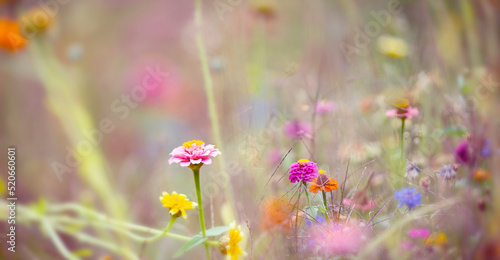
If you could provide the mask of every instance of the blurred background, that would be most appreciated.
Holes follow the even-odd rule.
[[[289,165],[300,158],[312,159],[333,178],[342,182],[348,165],[355,176],[345,183],[347,191],[360,184],[378,207],[371,212],[351,213],[362,222],[368,222],[379,208],[383,208],[380,221],[398,210],[396,201],[382,207],[394,190],[404,184],[404,170],[398,163],[400,120],[385,117],[391,98],[404,98],[419,109],[419,115],[406,122],[405,139],[406,157],[429,176],[435,176],[444,164],[456,163],[456,147],[466,139],[474,161],[458,170],[459,179],[452,188],[432,177],[433,194],[425,198],[427,206],[450,197],[460,202],[432,224],[439,230],[448,230],[449,245],[445,250],[421,255],[406,252],[405,258],[500,259],[500,241],[498,236],[499,194],[493,187],[499,183],[498,168],[499,95],[500,77],[500,0],[427,1],[423,0],[355,1],[313,1],[217,0],[203,1],[200,24],[195,21],[194,1],[140,1],[118,0],[94,1],[54,0],[40,1],[2,0],[0,6],[0,147],[16,146],[17,253],[9,252],[3,237],[1,259],[64,259],[46,225],[62,220],[63,228],[54,227],[64,246],[76,257],[84,259],[170,259],[184,242],[166,237],[151,243],[138,242],[111,231],[71,219],[95,219],[67,205],[78,205],[117,220],[160,229],[168,223],[169,214],[157,199],[163,191],[183,193],[192,200],[196,198],[191,170],[168,164],[169,153],[184,142],[195,139],[216,145],[223,155],[201,169],[205,216],[209,227],[229,224],[235,219],[246,235],[242,245],[250,259],[304,258],[304,254],[290,249],[289,235],[269,228],[289,217],[287,209],[264,206],[273,197],[293,198],[293,191],[286,175]],[[197,213],[194,209],[186,220],[179,219],[171,231],[189,236],[199,233]],[[398,259],[400,237],[377,244],[377,259]],[[7,151],[0,162],[2,202],[7,196]],[[90,243],[76,233],[99,238],[114,245],[108,248]],[[185,253],[180,259],[200,259],[204,252],[200,246]],[[477,170],[487,171],[489,177],[479,183],[473,181]],[[7,233],[9,226],[4,219],[8,214],[6,206],[2,211],[1,233]],[[381,234],[391,225],[391,221],[376,226],[374,234]],[[206,55],[201,55],[196,36],[201,36]],[[211,253],[216,260],[225,258],[214,248]],[[131,254],[121,254],[115,247],[127,249]],[[214,84],[212,89],[207,89],[207,79]],[[423,189],[416,180],[412,185]],[[474,237],[473,241],[458,237]]]

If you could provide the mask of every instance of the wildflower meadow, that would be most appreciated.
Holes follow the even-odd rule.
[[[499,0],[380,0],[366,1],[190,0],[142,1],[120,0],[0,0],[0,154],[0,259],[88,259],[105,260],[208,259],[466,259],[483,260],[500,259],[500,137],[500,8]]]

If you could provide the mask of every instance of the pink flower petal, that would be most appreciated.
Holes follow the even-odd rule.
[[[204,158],[202,161],[203,163],[208,165],[212,163],[212,159],[210,158]]]
[[[180,162],[180,166],[183,167],[187,167],[192,163],[188,162]]]
[[[197,164],[201,163],[202,159],[201,158],[199,159],[194,160],[196,159],[190,159],[190,162],[193,164]]]

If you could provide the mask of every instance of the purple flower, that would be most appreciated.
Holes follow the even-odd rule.
[[[464,164],[468,163],[470,160],[469,144],[467,140],[462,140],[457,146],[455,149],[455,156],[457,163]]]
[[[491,156],[492,152],[492,147],[491,141],[490,139],[486,139],[483,143],[480,154],[484,157],[487,158]]]
[[[309,218],[308,216],[306,219],[306,226],[311,227],[312,225],[317,223],[322,225],[326,225],[326,218],[324,217],[318,216],[317,215],[315,220],[314,218],[312,222]]]
[[[456,174],[456,170],[454,166],[450,164],[448,164],[443,166],[439,173],[439,177],[440,177],[446,180],[451,180],[455,178],[457,173]]]
[[[408,162],[407,161],[405,177],[411,180],[416,178],[420,175],[419,174],[421,171],[415,164]]]
[[[312,130],[312,128],[309,122],[303,121],[290,121],[284,124],[284,132],[286,136],[292,139],[299,139],[303,137],[307,137],[311,136]]]
[[[297,162],[292,163],[290,167],[289,174],[289,180],[293,183],[300,181],[310,182],[313,181],[317,176],[318,178],[319,172],[316,163],[310,161],[306,159],[302,159]]]
[[[415,188],[413,187],[410,188],[406,187],[400,190],[396,190],[394,194],[394,198],[399,201],[398,207],[403,207],[401,206],[407,205],[410,210],[420,204],[421,200],[421,193],[417,192]]]

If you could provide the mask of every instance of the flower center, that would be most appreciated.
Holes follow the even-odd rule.
[[[302,159],[298,160],[298,161],[300,165],[303,165],[308,164],[306,163],[310,161],[306,159],[305,159]]]
[[[407,112],[407,109],[409,105],[409,99],[399,98],[394,100],[394,105],[397,109],[398,110],[397,113],[399,114],[403,114]]]
[[[183,146],[187,148],[189,148],[193,146],[194,143],[197,146],[202,146],[200,145],[204,144],[204,142],[200,140],[193,140],[183,143]]]
[[[317,179],[316,180],[316,184],[322,186],[324,186],[327,182],[328,184],[329,179],[324,173],[320,173]]]

